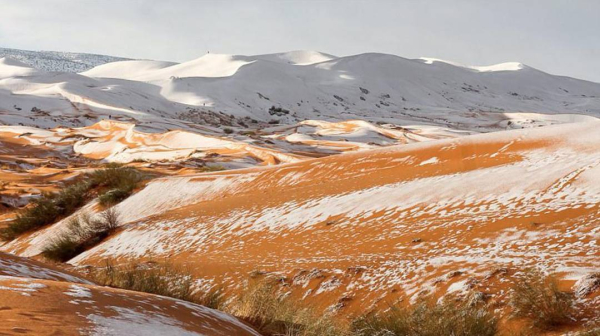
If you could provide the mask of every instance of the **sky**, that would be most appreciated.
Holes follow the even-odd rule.
[[[208,52],[244,55],[262,54],[296,50],[315,50],[340,56],[371,52],[389,53],[408,58],[432,57],[469,65],[487,65],[512,61],[520,62],[547,72],[600,82],[600,0],[542,0],[538,1],[494,0],[365,1],[351,0],[222,0],[218,1],[180,0],[0,0],[0,47],[33,50],[50,50],[93,53],[127,57],[181,62],[197,58]]]

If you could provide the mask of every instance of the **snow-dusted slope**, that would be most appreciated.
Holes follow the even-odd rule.
[[[208,336],[235,335],[259,336],[257,332],[231,315],[188,302],[155,295],[100,286],[59,269],[31,260],[0,252],[0,293],[1,311],[0,334],[5,335],[27,334],[36,335],[117,335],[146,336],[157,335]]]
[[[26,64],[14,59],[10,58],[2,57],[0,60],[0,79],[15,77],[26,76],[31,76],[39,72],[35,69],[30,67]]]
[[[600,120],[583,123],[474,135],[352,153],[270,167],[161,178],[152,181],[144,189],[116,206],[121,215],[124,229],[69,262],[76,265],[101,265],[106,258],[124,261],[148,258],[168,258],[171,262],[184,265],[209,283],[238,287],[252,274],[271,273],[304,298],[329,305],[363,311],[374,303],[408,302],[423,293],[480,292],[500,303],[505,302],[508,288],[527,268],[535,266],[558,275],[566,287],[600,268],[598,239],[600,214]],[[63,221],[4,245],[1,249],[29,256],[35,255],[68,221]],[[600,301],[597,291],[587,302],[591,308]],[[320,130],[332,134],[335,128]]]
[[[102,55],[82,53],[47,51],[33,51],[4,48],[0,48],[0,57],[7,57],[18,60],[34,68],[46,71],[57,72],[81,72],[106,63],[127,60],[126,58]]]
[[[248,125],[251,119],[291,124],[307,119],[336,121],[352,119],[403,124],[425,124],[478,131],[487,131],[519,126],[508,122],[521,117],[510,113],[574,114],[600,116],[600,84],[548,74],[519,63],[506,63],[490,66],[470,67],[429,59],[407,59],[392,55],[374,53],[340,57],[309,51],[296,51],[287,53],[252,56],[209,54],[182,64],[152,61],[127,61],[105,64],[78,74],[47,73],[28,69],[25,65],[0,68],[0,123],[19,124],[47,127],[63,124],[83,126],[110,116],[164,130],[172,127],[185,128],[188,123],[210,123],[218,126],[227,117],[235,125]],[[34,107],[62,119],[54,122],[40,119],[31,111]],[[547,118],[542,116],[522,123],[532,125],[547,124]],[[496,124],[481,123],[483,119],[494,119]]]

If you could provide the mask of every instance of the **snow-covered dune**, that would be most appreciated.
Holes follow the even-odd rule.
[[[120,61],[127,60],[126,58],[93,54],[67,52],[45,51],[35,51],[4,48],[0,48],[0,57],[8,57],[19,61],[30,66],[44,71],[65,72],[81,72],[103,64]]]
[[[148,74],[177,64],[172,62],[151,61],[147,60],[131,60],[127,61],[123,61],[113,62],[98,66],[80,74],[90,77],[122,78],[133,79],[142,78]]]
[[[298,162],[269,168],[260,168],[162,178],[152,181],[141,191],[117,206],[122,216],[124,230],[70,261],[77,265],[100,265],[107,257],[121,261],[168,257],[171,262],[180,263],[208,282],[236,287],[256,272],[279,275],[305,298],[334,306],[342,300],[351,309],[361,310],[379,301],[411,300],[425,292],[441,295],[458,290],[482,291],[503,303],[508,285],[524,269],[535,266],[559,275],[566,287],[600,267],[597,229],[600,209],[600,138],[597,131],[600,121],[588,122],[470,136],[363,151]],[[56,229],[51,227],[2,247],[28,255],[41,248],[46,240],[40,238]],[[336,133],[334,126],[320,132]]]
[[[198,116],[227,116],[243,127],[250,120],[291,124],[307,119],[335,121],[352,119],[403,124],[423,124],[475,131],[486,131],[503,129],[497,125],[491,128],[481,127],[478,115],[493,113],[503,116],[514,113],[570,114],[600,116],[600,84],[546,73],[516,62],[487,66],[467,66],[431,59],[407,59],[393,55],[372,53],[340,57],[312,51],[295,51],[286,53],[251,56],[208,54],[191,61],[178,64],[153,61],[125,61],[105,64],[81,73],[68,75],[32,69],[5,59],[0,67],[0,122],[8,124],[21,123],[27,125],[48,127],[63,123],[84,126],[110,115],[157,129],[186,128],[186,123],[207,123]],[[61,115],[61,122],[43,122],[35,117],[38,110]]]

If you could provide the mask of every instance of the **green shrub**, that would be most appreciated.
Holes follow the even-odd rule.
[[[102,187],[107,190],[99,196],[99,200],[102,205],[110,205],[115,204],[123,200],[129,196],[143,177],[135,168],[111,165],[106,168],[94,171],[88,175],[89,180],[93,187]]]
[[[127,198],[133,192],[133,188],[128,187],[124,189],[118,188],[112,189],[104,193],[99,196],[99,200],[100,204],[105,205],[109,205],[116,204]]]
[[[82,252],[82,247],[80,243],[76,237],[65,234],[62,234],[57,237],[51,240],[49,244],[44,247],[42,251],[42,255],[46,258],[51,260],[63,262],[71,259]]]
[[[26,232],[34,230],[53,223],[71,214],[89,200],[92,189],[99,188],[107,190],[99,196],[100,203],[104,205],[114,204],[128,197],[143,177],[135,168],[110,165],[105,168],[96,170],[85,175],[84,179],[69,186],[56,193],[43,194],[39,199],[33,200],[31,205],[23,210],[7,227],[0,229],[0,237],[4,240],[11,240]]]
[[[61,262],[68,261],[87,249],[93,246],[106,237],[119,226],[119,216],[115,209],[112,208],[105,211],[99,215],[100,219],[93,219],[91,215],[84,213],[71,220],[67,225],[67,229],[59,234],[48,243],[42,250],[42,255],[48,259]]]
[[[424,301],[405,308],[395,306],[384,312],[367,314],[356,319],[352,324],[352,330],[355,336],[466,336],[490,336],[498,334],[498,327],[496,318],[484,308],[477,307],[465,301],[458,301],[454,299],[446,299],[439,303]]]
[[[85,202],[90,185],[86,182],[80,182],[62,189],[60,192],[53,194],[48,193],[44,194],[38,199],[33,200],[31,206],[26,208],[6,227],[0,230],[0,236],[5,240],[11,240],[26,232],[31,231],[55,222],[61,218],[72,213]]]
[[[568,325],[574,323],[574,296],[570,293],[560,291],[555,278],[551,277],[544,277],[539,271],[528,271],[523,278],[518,281],[513,288],[513,294],[511,300],[511,305],[515,316],[527,318],[531,320],[534,327],[544,330],[549,330],[556,329],[562,326]]]

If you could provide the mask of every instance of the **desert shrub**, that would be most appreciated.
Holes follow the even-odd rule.
[[[497,335],[498,329],[496,318],[484,308],[478,307],[467,302],[453,299],[445,299],[440,304],[427,301],[422,301],[406,308],[394,306],[384,312],[367,314],[356,319],[352,324],[352,330],[355,336],[458,336],[488,336]]]
[[[60,233],[45,246],[42,251],[42,255],[48,259],[63,262],[73,258],[88,248],[96,244],[106,237],[119,226],[119,216],[115,209],[111,208],[101,213],[97,219],[86,213],[80,215],[72,219],[67,225],[66,230]]]
[[[105,205],[110,205],[118,203],[123,200],[127,198],[132,192],[134,188],[133,187],[119,188],[115,188],[107,191],[99,196],[98,200],[99,200],[100,204]]]
[[[97,233],[103,234],[108,234],[118,228],[120,224],[120,219],[119,221],[120,216],[115,207],[108,209],[100,214],[100,220],[94,222],[93,230]]]
[[[122,266],[115,266],[111,261],[107,260],[105,266],[92,271],[90,276],[95,282],[105,286],[155,294],[165,296],[198,304],[214,309],[226,310],[225,297],[221,288],[215,288],[206,292],[198,291],[195,285],[195,280],[187,270],[172,265],[168,263],[163,263],[149,262],[144,264],[140,263],[129,264]]]
[[[324,336],[346,335],[346,331],[330,316],[326,314],[319,314],[291,297],[278,294],[276,281],[263,280],[250,283],[230,308],[230,313],[243,319],[255,327],[265,335]]]
[[[85,203],[90,197],[90,191],[95,188],[100,188],[108,190],[99,196],[100,203],[106,205],[116,203],[128,197],[133,191],[143,176],[134,168],[110,165],[103,169],[99,169],[87,174],[84,179],[69,186],[56,193],[44,193],[40,198],[33,200],[31,205],[23,210],[7,227],[0,229],[0,237],[4,240],[11,240],[22,234],[55,222],[71,214]]]
[[[229,128],[225,128],[223,129],[224,133],[228,134],[232,134],[234,131],[233,129]]]
[[[513,294],[511,300],[511,305],[515,316],[527,318],[531,320],[534,327],[544,330],[551,330],[573,323],[574,319],[574,296],[570,293],[560,291],[555,278],[543,276],[539,271],[528,271],[523,278],[518,281],[513,288]]]
[[[40,198],[33,200],[31,206],[26,208],[6,227],[0,230],[0,236],[5,240],[11,240],[24,233],[44,226],[52,223],[63,217],[72,213],[85,202],[87,192],[89,191],[89,184],[86,182],[80,182],[69,186],[54,194],[50,193],[43,194]]]
[[[66,261],[72,258],[81,253],[81,245],[77,238],[78,237],[71,236],[67,234],[61,234],[53,239],[42,249],[42,254],[45,258],[56,261]]]
[[[129,196],[143,177],[141,173],[134,168],[130,167],[124,167],[116,165],[110,165],[103,169],[97,170],[89,174],[88,177],[92,187],[102,187],[107,190],[99,196],[99,200],[102,205],[108,205],[115,204],[123,200]]]
[[[194,287],[194,279],[187,273],[167,263],[151,263],[145,264],[135,263],[122,266],[115,266],[108,260],[105,266],[93,272],[91,275],[95,281],[103,285],[118,288],[155,294],[198,303],[203,302],[203,296],[195,294]],[[211,298],[213,304],[217,305],[216,296]]]
[[[99,186],[117,187],[121,185],[126,185],[136,183],[140,180],[141,174],[135,168],[122,166],[117,164],[108,164],[103,168],[95,170],[92,172],[87,174],[87,178],[94,187]]]

